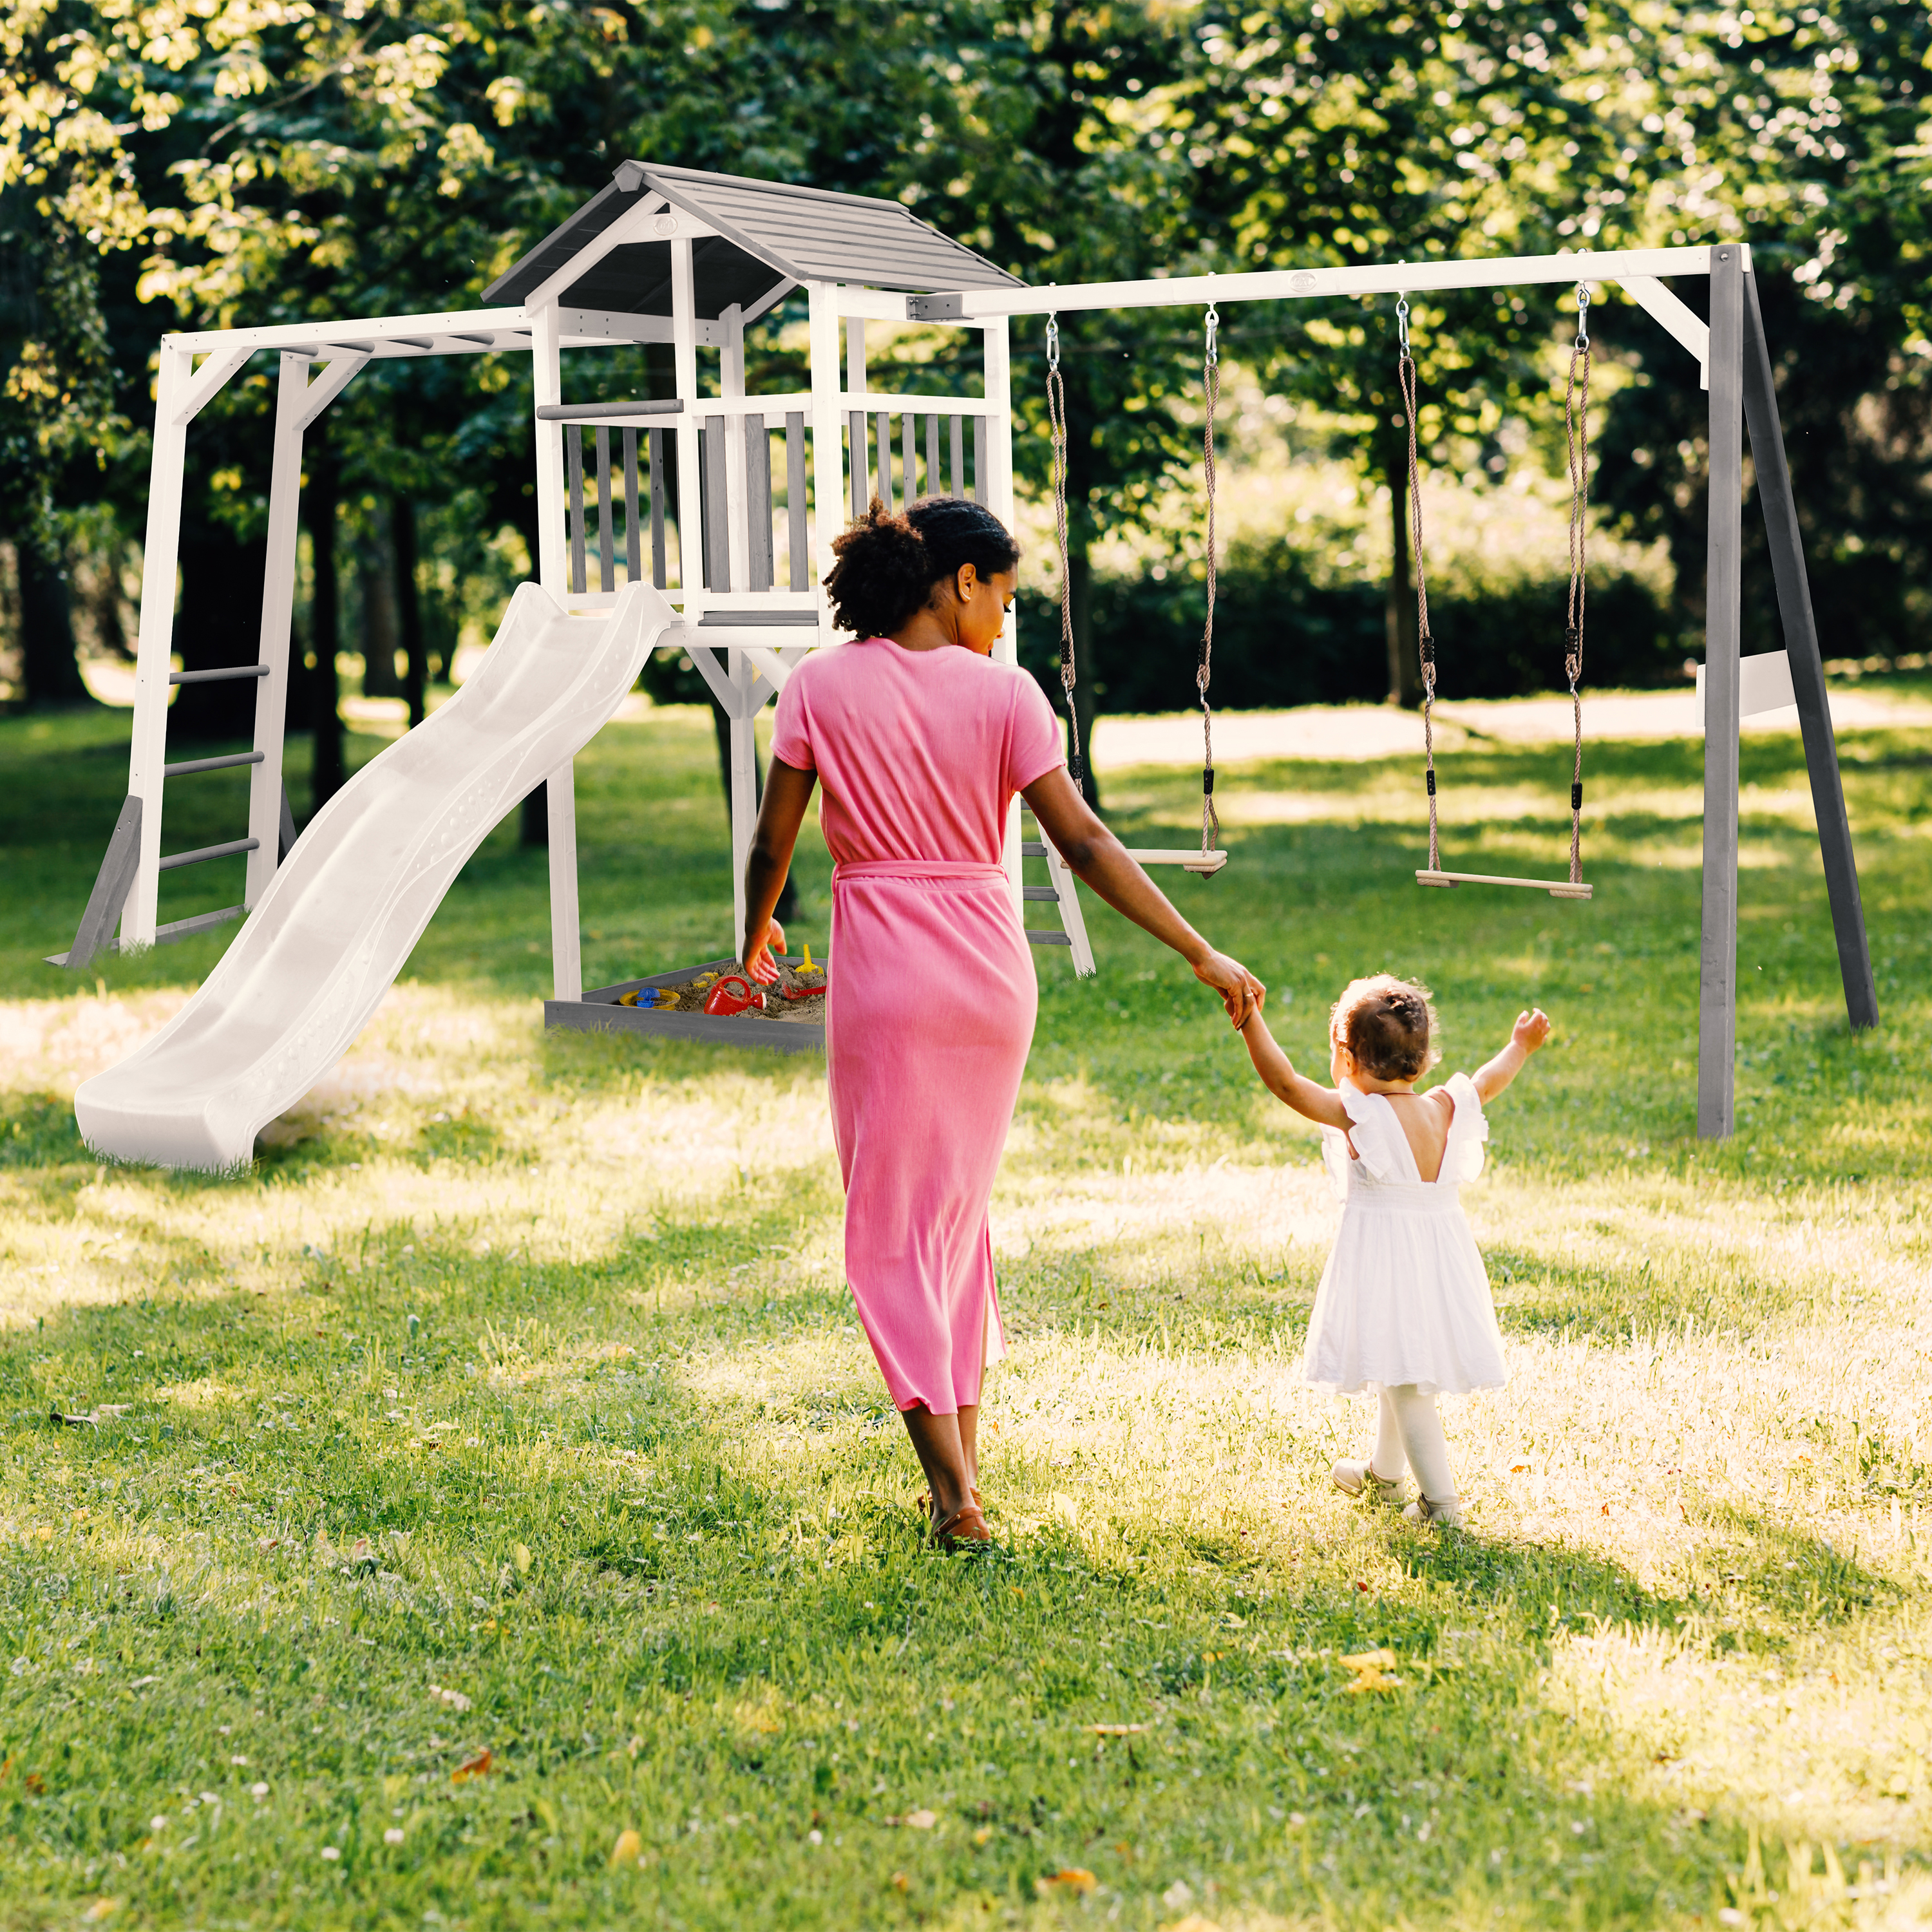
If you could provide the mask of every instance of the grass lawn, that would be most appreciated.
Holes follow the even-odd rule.
[[[1097,980],[1043,956],[1041,1024],[994,1210],[1012,1355],[988,1387],[985,1480],[998,1551],[944,1558],[921,1546],[914,1468],[842,1285],[839,1195],[816,1060],[540,1032],[548,971],[544,862],[500,830],[470,865],[376,1022],[238,1181],[96,1167],[76,1137],[71,1089],[172,1011],[228,934],[64,976],[35,962],[69,940],[122,790],[125,716],[0,722],[8,887],[0,914],[0,1927],[1903,1927],[1932,1918],[1932,1525],[1925,1130],[1932,758],[1910,733],[1849,734],[1844,744],[1884,1022],[1847,1032],[1796,736],[1753,735],[1745,745],[1738,1136],[1720,1148],[1694,1139],[1700,751],[1689,744],[1594,747],[1587,852],[1596,901],[1418,892],[1421,788],[1406,765],[1304,762],[1226,772],[1229,871],[1172,887],[1190,914],[1266,978],[1283,1043],[1313,1061],[1341,982],[1382,966],[1425,976],[1438,994],[1450,1066],[1474,1066],[1534,1000],[1559,1036],[1495,1111],[1490,1172],[1467,1196],[1498,1294],[1513,1375],[1507,1393],[1446,1405],[1471,1532],[1418,1534],[1331,1491],[1327,1465],[1360,1442],[1366,1406],[1300,1388],[1297,1356],[1334,1215],[1311,1133],[1261,1093],[1213,1003],[1170,958],[1095,905]],[[709,722],[675,711],[609,728],[579,765],[587,982],[655,970],[723,950],[731,896]],[[1448,862],[1474,872],[1554,870],[1565,846],[1567,748],[1459,752],[1444,770]],[[1119,776],[1108,802],[1140,842],[1181,843],[1193,808],[1186,772]],[[242,788],[211,778],[171,790],[168,849],[232,835]],[[168,880],[164,920],[239,897],[236,878]],[[828,864],[811,838],[797,935],[824,943]],[[1378,1688],[1340,1660],[1386,1648]]]

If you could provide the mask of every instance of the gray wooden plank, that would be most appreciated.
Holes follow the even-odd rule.
[[[642,533],[640,524],[638,432],[634,428],[626,428],[622,432],[622,450],[626,536],[626,570],[627,582],[635,583],[640,580],[642,570],[641,551]]]
[[[945,493],[940,456],[940,417],[937,412],[931,412],[926,417],[926,487],[927,494],[937,496]]]
[[[862,412],[854,410],[849,413],[848,459],[851,517],[855,520],[864,514],[866,508],[868,462],[867,418]]]
[[[964,418],[956,414],[950,418],[950,493],[956,497],[965,495],[965,470],[964,453]]]
[[[599,591],[607,592],[615,590],[613,510],[610,488],[610,456],[608,428],[599,425],[594,432],[598,528],[600,575]]]
[[[565,428],[565,449],[568,493],[569,554],[569,590],[574,593],[584,593],[587,590],[583,484],[582,434],[580,426],[572,423]]]
[[[648,434],[652,584],[661,591],[669,588],[666,535],[666,500],[665,484],[668,439],[665,431],[652,428]]]
[[[134,883],[139,860],[143,803],[139,796],[130,794],[124,800],[72,946],[60,962],[75,971],[85,968],[108,943]]]
[[[768,591],[773,587],[773,541],[769,431],[764,416],[748,414],[744,419],[748,529],[747,562],[749,590]]]
[[[973,486],[969,493],[973,500],[985,504],[988,494],[986,485],[987,418],[982,416],[973,417]]]
[[[1783,438],[1772,369],[1754,274],[1744,276],[1743,404],[1750,436],[1759,502],[1765,519],[1781,624],[1800,721],[1848,1016],[1855,1030],[1876,1025],[1878,1009],[1859,884],[1797,512]]]
[[[1738,247],[1720,243],[1712,250],[1705,741],[1697,1129],[1700,1138],[1727,1138],[1734,1130],[1738,809],[1742,526],[1743,276]]]
[[[296,842],[298,834],[287,788],[285,782],[281,788],[278,840],[278,865],[285,860]]]
[[[907,409],[902,416],[902,502],[909,506],[919,494],[916,484],[917,460],[916,443],[917,425],[916,412]]]
[[[725,446],[726,418],[720,415],[705,418],[704,447],[705,460],[700,472],[704,503],[705,586],[715,592],[732,589],[728,541],[728,518]]]
[[[802,412],[791,412],[785,417],[787,499],[790,560],[790,588],[796,592],[810,589],[812,561],[809,556],[807,522],[807,476]]]
[[[876,493],[888,514],[894,511],[892,440],[890,412],[881,411],[877,416],[877,484]]]

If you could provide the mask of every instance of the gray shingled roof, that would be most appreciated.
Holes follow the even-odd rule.
[[[711,320],[734,303],[748,306],[784,282],[837,281],[910,291],[1017,286],[1017,279],[921,220],[897,202],[704,172],[626,161],[607,186],[490,286],[482,298],[491,303],[519,302],[635,205],[638,195],[654,192],[719,231],[694,244],[698,314]],[[670,242],[662,241],[627,244],[614,250],[564,291],[566,306],[640,314],[670,314]]]

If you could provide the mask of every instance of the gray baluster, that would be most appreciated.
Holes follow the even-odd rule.
[[[661,590],[669,588],[666,535],[666,431],[652,428],[647,432],[649,463],[652,582]]]
[[[572,593],[583,594],[587,589],[585,542],[582,438],[581,426],[572,422],[566,426],[565,434],[568,493],[569,556],[568,588]]]
[[[811,562],[808,551],[806,454],[802,412],[788,412],[785,419],[787,488],[790,589],[802,591],[809,589]]]
[[[638,430],[628,428],[622,431],[626,531],[626,581],[638,582],[641,576],[641,533],[639,519],[639,485]]]
[[[615,590],[612,501],[610,488],[610,467],[608,427],[599,426],[594,431],[594,442],[596,468],[600,572],[600,591],[608,592]]]

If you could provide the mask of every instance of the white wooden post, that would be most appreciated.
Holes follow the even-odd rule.
[[[728,652],[730,682],[735,700],[730,727],[731,778],[730,819],[734,914],[734,957],[742,961],[746,947],[748,908],[745,877],[758,811],[756,776],[756,717],[763,706],[753,700],[759,674],[740,650]]]
[[[581,943],[575,832],[573,761],[567,759],[548,776],[545,787],[553,953],[554,997],[559,1000],[578,1000],[582,993]],[[568,596],[568,554],[564,521],[563,424],[538,415],[534,418],[538,526],[538,580],[561,603]],[[532,320],[533,405],[537,410],[561,402],[560,316],[554,301],[537,310]]]
[[[836,561],[830,545],[844,525],[845,497],[840,402],[838,291],[836,285],[814,282],[808,286],[810,371],[812,399],[812,441],[814,586],[820,604],[820,640],[828,644],[832,637],[829,603],[821,585]]]
[[[868,382],[865,318],[856,315],[846,318],[846,388],[850,401],[847,412],[852,438],[850,454],[850,512],[855,517],[863,510],[872,492],[867,449],[868,418],[856,400],[866,394]],[[845,505],[842,499],[842,520]]]
[[[724,486],[730,582],[736,592],[749,590],[749,503],[743,420],[733,416],[727,418]],[[721,356],[721,396],[740,400],[745,395],[744,325],[740,306],[734,303],[726,308],[722,316],[724,339]]]
[[[676,436],[679,500],[677,519],[681,602],[686,622],[695,622],[704,608],[704,582],[703,572],[704,508],[701,491],[699,453],[701,418],[698,411],[697,330],[692,242],[682,234],[671,239],[674,357],[676,393],[685,410]]]
[[[1011,530],[1014,519],[1010,332],[1007,321],[1001,317],[984,325],[984,382],[987,420],[986,450],[991,477],[981,480],[982,497],[988,508]],[[1004,844],[1004,860],[1016,916],[1023,919],[1023,871],[1019,800],[1016,797],[1009,812]],[[1010,613],[993,655],[999,662],[1017,665],[1016,613]]]
[[[259,659],[268,670],[258,682],[254,748],[262,756],[251,774],[248,835],[259,842],[248,856],[244,903],[253,909],[278,869],[292,622],[298,536],[303,424],[309,381],[310,362],[305,354],[284,352],[280,356],[274,438]]]
[[[166,728],[187,424],[175,421],[193,373],[194,354],[163,338],[160,349],[148,509],[146,535],[128,791],[142,802],[138,868],[120,921],[123,948],[150,946],[154,943],[158,911],[158,878]]]

